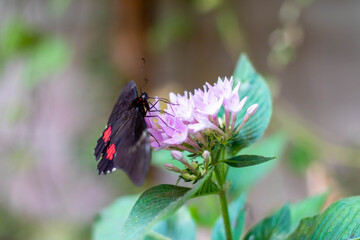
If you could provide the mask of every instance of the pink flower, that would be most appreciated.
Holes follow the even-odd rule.
[[[258,105],[254,104],[248,108],[242,123],[235,129],[236,122],[239,112],[241,112],[247,100],[245,95],[240,99],[239,92],[240,82],[233,88],[233,77],[230,78],[220,79],[213,85],[206,83],[202,89],[196,89],[193,94],[185,91],[183,95],[170,93],[169,97],[171,102],[164,111],[159,112],[159,104],[152,106],[152,110],[148,111],[146,121],[151,138],[151,146],[156,149],[176,149],[181,151],[185,150],[200,155],[211,146],[214,142],[210,143],[209,138],[218,141],[225,141],[240,130],[243,126],[257,111]],[[225,111],[224,116],[218,116],[218,112],[223,106]]]
[[[217,131],[221,131],[217,125],[210,121],[209,116],[200,114],[194,114],[194,119],[195,117],[196,121],[195,123],[189,124],[189,129],[193,130],[195,132],[204,131],[202,130],[208,129],[212,129]]]
[[[168,106],[168,110],[174,115],[183,121],[191,122],[193,119],[193,114],[194,106],[192,102],[191,95],[189,99],[188,93],[189,92],[185,91],[183,96],[179,94],[175,95],[174,93],[169,93],[170,102],[174,104],[172,104]]]
[[[212,88],[206,89],[206,86],[204,86],[204,91],[199,90],[194,92],[195,93],[193,97],[193,101],[195,108],[196,111],[203,114],[213,116],[217,114],[221,107],[223,103],[224,98],[222,94],[217,94]]]
[[[225,101],[225,107],[227,106],[226,102],[229,102],[229,100],[234,98],[234,96],[235,96],[239,97],[238,92],[240,86],[240,82],[233,88],[233,77],[232,77],[229,79],[226,78],[226,76],[223,82],[219,76],[218,81],[218,82],[213,85],[215,86],[212,86],[208,83],[206,83],[208,87],[212,89],[217,95],[222,95]]]
[[[240,102],[240,98],[238,94],[233,94],[231,98],[225,100],[224,102],[224,106],[226,111],[230,111],[232,113],[236,114],[241,111],[247,99],[247,97],[244,97]]]
[[[168,136],[168,139],[164,140],[164,143],[167,144],[181,144],[185,142],[188,136],[188,127],[182,121],[177,118],[172,117],[172,119],[168,117],[167,119],[171,119],[171,121],[164,122],[172,125],[163,124],[162,126],[165,132]]]
[[[184,143],[188,137],[188,129],[187,125],[178,118],[172,115],[168,114],[162,114],[155,117],[148,117],[146,121],[147,123],[149,133],[152,137],[150,140],[151,147],[158,149],[164,148],[168,145],[175,145]]]

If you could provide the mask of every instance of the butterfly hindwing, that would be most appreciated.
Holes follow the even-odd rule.
[[[114,161],[115,165],[125,171],[131,179],[137,186],[142,184],[149,169],[150,162],[151,158],[151,153],[148,134],[146,124],[142,115],[137,108],[134,108],[130,114],[131,121],[129,121],[130,127],[124,127],[124,131],[119,131],[118,135],[115,138],[115,143],[117,147],[116,156],[115,154]]]

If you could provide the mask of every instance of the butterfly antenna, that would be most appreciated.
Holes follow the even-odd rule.
[[[146,64],[145,58],[141,57],[143,58],[141,58],[142,62],[140,73],[139,79],[140,93],[142,93],[142,81],[144,77],[145,62]]]

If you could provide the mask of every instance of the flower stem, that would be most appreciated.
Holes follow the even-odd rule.
[[[226,239],[228,240],[232,240],[232,237],[230,225],[229,215],[227,203],[226,194],[226,189],[224,189],[224,182],[220,171],[219,166],[215,166],[215,169],[214,169],[217,181],[220,187],[219,198],[220,198],[221,210],[223,218],[226,236]]]

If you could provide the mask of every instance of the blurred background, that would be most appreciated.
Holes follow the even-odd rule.
[[[181,92],[200,87],[206,82],[215,82],[218,76],[231,76],[240,52],[246,52],[257,70],[265,76],[272,91],[274,102],[274,114],[266,136],[281,132],[287,139],[278,164],[254,185],[249,192],[250,215],[247,223],[251,226],[273,209],[289,201],[293,202],[314,194],[330,190],[329,203],[341,197],[359,194],[360,147],[360,67],[360,1],[275,0],[271,1],[249,0],[238,1],[208,0],[169,1],[123,0],[96,1],[92,0],[0,0],[0,239],[90,239],[92,224],[98,212],[120,196],[138,193],[159,183],[175,183],[174,176],[159,165],[151,168],[150,176],[142,188],[134,187],[123,172],[98,177],[93,150],[115,101],[123,86],[132,79],[138,82],[141,77],[141,56],[146,58],[144,75],[149,81],[142,81],[142,88],[152,96],[167,97],[170,91]],[[199,235],[205,239],[219,212],[214,216],[203,216],[207,221],[200,221]],[[195,215],[207,214],[198,210]]]

